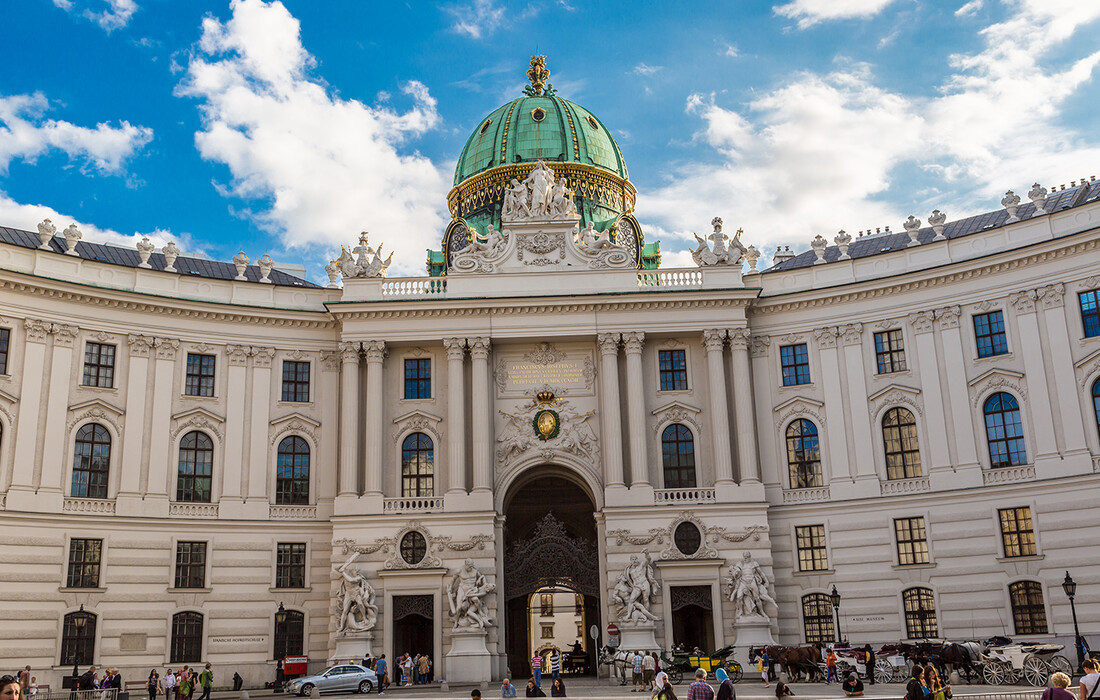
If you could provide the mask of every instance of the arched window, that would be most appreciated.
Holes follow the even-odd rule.
[[[817,426],[809,420],[799,419],[792,422],[786,430],[787,456],[791,489],[823,486],[821,468],[819,442]]]
[[[203,633],[203,617],[201,613],[188,611],[174,614],[172,620],[170,663],[181,663],[196,662],[201,660]]]
[[[274,635],[274,660],[282,659],[286,656],[303,656],[304,624],[304,613],[293,610],[285,610],[285,620],[281,623],[277,620],[275,624]]]
[[[933,593],[930,589],[922,587],[914,587],[902,592],[907,634],[908,639],[926,639],[938,637],[938,626]]]
[[[419,432],[408,435],[402,443],[402,474],[401,495],[405,497],[426,496],[434,496],[434,444],[428,435]]]
[[[276,503],[282,505],[305,505],[309,503],[309,485],[310,449],[305,440],[298,436],[290,436],[280,441],[277,456],[276,493]]]
[[[1094,415],[1096,419],[1098,436],[1100,433],[1100,379],[1093,383],[1092,391],[1092,395],[1094,411]]]
[[[817,642],[830,643],[836,640],[832,606],[829,596],[823,593],[811,593],[802,597],[802,606],[805,638],[807,643],[813,643]]]
[[[886,462],[887,478],[891,480],[921,477],[921,470],[916,423],[913,413],[907,409],[898,407],[889,409],[882,418],[882,431]]]
[[[694,442],[692,433],[686,426],[679,424],[673,424],[665,427],[662,436],[664,488],[694,488],[696,484]]]
[[[181,441],[179,451],[178,475],[176,500],[182,502],[192,502],[209,503],[211,499],[213,444],[210,438],[202,432],[193,431],[186,434]]]
[[[78,665],[90,665],[93,661],[97,618],[95,614],[81,610],[65,615],[63,622],[63,629],[60,660],[61,666]]]
[[[1009,585],[1010,600],[1014,621],[1016,635],[1046,634],[1048,630],[1041,583],[1033,581],[1019,581]]]
[[[78,430],[75,441],[71,493],[71,497],[107,498],[111,442],[111,437],[107,430],[99,424],[91,423],[83,426]]]
[[[1019,406],[1016,398],[1007,393],[999,392],[989,397],[984,404],[984,413],[990,461],[993,468],[1023,465],[1027,463],[1027,458],[1023,435]]]

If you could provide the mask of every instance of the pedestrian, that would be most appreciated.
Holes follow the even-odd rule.
[[[421,684],[427,684],[429,681],[429,674],[431,666],[429,656],[426,654],[421,654],[418,662],[420,681]]]
[[[561,658],[559,650],[555,648],[552,652],[550,658],[552,678],[556,679],[560,677],[561,665]]]
[[[160,677],[158,672],[154,667],[150,672],[147,682],[147,691],[149,700],[155,700],[159,692],[162,692]]]
[[[1100,697],[1098,690],[1100,687],[1100,663],[1091,658],[1086,658],[1082,665],[1085,675],[1080,679],[1079,694],[1079,700],[1091,700]]]
[[[27,697],[29,700],[33,700],[37,697],[38,689],[37,681],[36,677],[32,676],[29,687]]]
[[[767,651],[765,649],[758,658],[757,668],[760,673],[765,687],[769,687],[769,674],[770,658]]]
[[[26,665],[24,669],[18,674],[21,691],[22,695],[25,696],[29,695],[29,692],[31,680],[31,665]]]
[[[375,671],[378,682],[378,694],[382,695],[388,682],[387,673],[387,665],[386,656],[383,652],[375,663]]]
[[[212,690],[213,674],[211,668],[211,663],[206,663],[203,671],[199,677],[199,682],[202,688],[202,693],[199,700],[210,700],[210,694]]]
[[[238,672],[235,671],[233,677],[233,691],[240,691],[243,685],[243,679]]]
[[[411,654],[410,655],[407,651],[404,658],[402,669],[404,678],[404,686],[408,686],[412,684],[412,678],[413,662]]]
[[[924,685],[929,691],[929,696],[930,700],[947,700],[951,695],[951,690],[949,685],[944,685],[938,675],[936,668],[931,664],[926,667],[924,674]]]
[[[655,700],[659,700],[663,697],[666,685],[671,685],[668,681],[668,674],[663,670],[658,670],[655,676],[654,685],[655,683],[655,691],[654,696]]]
[[[542,656],[536,653],[531,660],[531,666],[533,677],[537,686],[541,687],[542,661]]]
[[[736,700],[736,695],[733,683],[725,669],[719,668],[714,675],[719,680],[720,684],[717,694],[717,700]]]
[[[79,690],[91,690],[95,689],[96,683],[96,666],[90,666],[86,672],[79,677]]]
[[[1070,682],[1069,676],[1062,672],[1057,672],[1051,675],[1051,682],[1052,686],[1044,691],[1040,700],[1077,700],[1071,692],[1067,689]]]
[[[640,690],[644,690],[643,678],[644,664],[642,655],[640,651],[635,651],[631,660],[633,669],[632,675],[633,685],[632,692],[636,692]]]
[[[534,678],[532,676],[529,680],[525,690],[525,697],[546,697],[545,693],[541,689],[535,682]]]
[[[186,666],[182,673],[182,678],[177,685],[179,696],[182,699],[190,700],[191,696],[194,691],[192,678]]]
[[[659,656],[658,656],[657,652],[652,652],[651,655],[654,661],[654,667],[656,671],[660,671],[661,669]]]
[[[369,669],[373,668],[371,662],[372,661],[369,652],[366,652],[362,658],[361,665]]]
[[[177,678],[172,669],[166,669],[163,682],[164,686],[165,700],[175,700],[177,697],[176,692]]]
[[[0,700],[23,700],[22,687],[17,677],[6,675],[0,678]]]
[[[714,691],[706,681],[707,672],[702,669],[697,669],[695,673],[695,680],[690,686],[688,691],[687,700],[714,700]]]
[[[501,687],[501,698],[514,698],[517,696],[515,687],[510,682],[509,678],[504,678]]]
[[[855,672],[851,672],[847,677],[845,681],[842,685],[842,689],[846,697],[861,697],[864,693],[864,685]]]
[[[825,659],[827,673],[826,678],[826,683],[828,684],[838,680],[837,675],[837,657],[832,647],[829,647]]]
[[[924,686],[922,681],[924,670],[923,666],[919,664],[915,664],[911,670],[911,674],[906,686],[905,700],[924,700],[925,694]]]
[[[649,654],[643,655],[643,684],[646,690],[652,692],[655,678],[656,668],[653,656]]]
[[[551,688],[551,697],[566,697],[566,692],[563,680],[562,680],[560,676],[554,679]]]
[[[777,700],[786,697],[793,697],[794,693],[786,684],[781,681],[777,681],[775,693]]]

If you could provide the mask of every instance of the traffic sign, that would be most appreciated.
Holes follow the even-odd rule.
[[[589,637],[593,640],[597,640],[599,636],[599,630],[597,625],[593,624],[589,630]]]
[[[619,633],[619,629],[615,623],[609,623],[606,628],[609,636],[617,636]]]

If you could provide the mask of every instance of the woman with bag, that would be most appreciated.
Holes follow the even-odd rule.
[[[942,683],[934,666],[930,664],[924,671],[924,685],[927,689],[930,700],[949,700],[951,697],[951,691],[950,686]]]
[[[1090,658],[1083,661],[1082,667],[1086,674],[1080,679],[1079,694],[1079,700],[1092,700],[1098,697],[1098,687],[1100,687],[1100,663],[1094,659]]]
[[[1051,681],[1052,687],[1046,689],[1039,700],[1077,700],[1071,692],[1067,689],[1070,682],[1069,676],[1062,672],[1057,672],[1051,675]]]
[[[151,669],[147,682],[147,689],[149,700],[155,700],[159,692],[162,692],[159,674],[156,669]]]

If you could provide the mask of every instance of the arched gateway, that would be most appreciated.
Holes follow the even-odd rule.
[[[530,659],[537,653],[548,657],[554,649],[569,657],[568,668],[582,672],[591,672],[596,657],[586,630],[593,624],[599,625],[600,568],[594,515],[595,506],[587,490],[566,471],[550,466],[532,469],[520,483],[514,484],[505,501],[505,550],[504,554],[505,644],[508,667],[514,675],[530,672]]]

